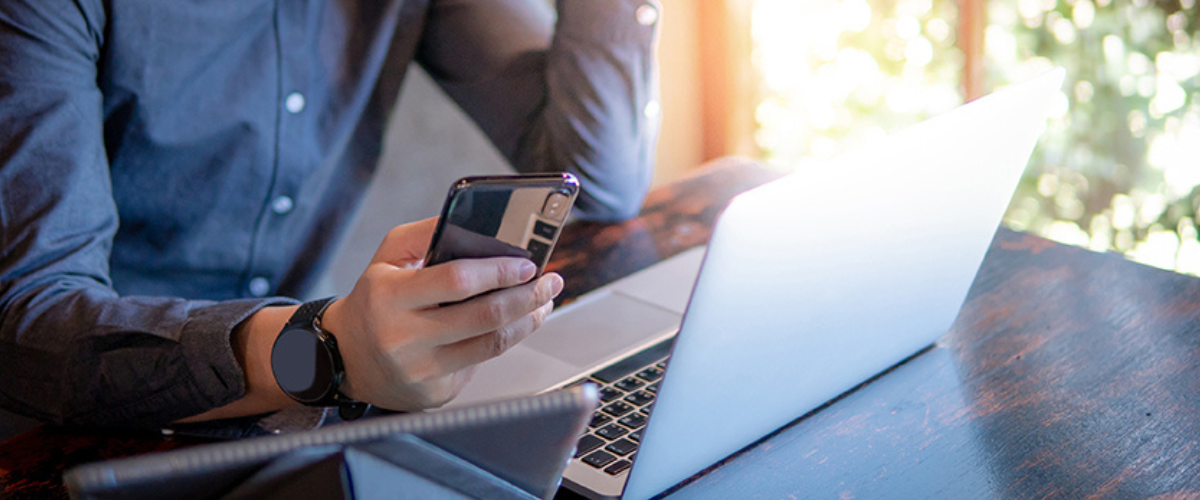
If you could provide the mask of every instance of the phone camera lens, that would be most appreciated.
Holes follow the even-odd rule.
[[[549,195],[543,207],[542,213],[546,217],[555,220],[560,220],[565,214],[568,198],[565,194],[555,192]]]

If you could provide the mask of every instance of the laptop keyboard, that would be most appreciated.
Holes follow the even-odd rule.
[[[598,386],[601,404],[593,415],[588,428],[577,444],[575,458],[588,465],[611,475],[618,475],[630,468],[656,396],[672,341],[667,340],[595,373],[579,383],[592,383]]]

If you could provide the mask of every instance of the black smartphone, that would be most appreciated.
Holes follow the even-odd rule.
[[[452,184],[425,259],[425,267],[460,258],[480,258],[504,256],[528,258],[537,265],[537,276],[541,276],[564,223],[579,192],[579,182],[572,174],[564,173],[466,177]]]

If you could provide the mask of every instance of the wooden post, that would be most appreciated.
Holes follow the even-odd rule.
[[[984,83],[984,68],[983,64],[984,52],[984,42],[986,27],[986,0],[958,0],[958,46],[963,51],[964,59],[962,78],[962,89],[965,100],[970,101],[982,96],[985,90]]]
[[[755,124],[754,111],[759,95],[751,61],[753,43],[750,28],[750,15],[754,0],[699,0],[698,18],[698,34],[700,93],[702,102],[701,117],[703,124],[703,156],[705,160],[736,154],[755,156],[758,152],[754,139]]]

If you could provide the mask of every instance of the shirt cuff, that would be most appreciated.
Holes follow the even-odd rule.
[[[223,301],[195,309],[190,313],[180,339],[180,343],[197,387],[203,388],[200,401],[206,401],[211,405],[201,411],[227,404],[245,395],[245,377],[241,366],[234,355],[231,340],[233,330],[242,322],[261,309],[269,306],[299,304],[295,300],[283,298],[259,299]]]
[[[556,29],[556,36],[564,36],[578,40],[593,40],[599,42],[615,42],[651,44],[654,40],[661,15],[661,7],[657,0],[557,0],[558,19]]]
[[[233,352],[231,337],[233,330],[243,321],[266,306],[298,304],[295,300],[284,298],[269,298],[202,303],[190,309],[179,337],[180,358],[185,360],[186,375],[180,377],[178,382],[149,396],[124,405],[103,408],[89,415],[80,424],[140,428],[153,428],[218,407],[228,404],[244,396],[246,391],[244,373]]]

